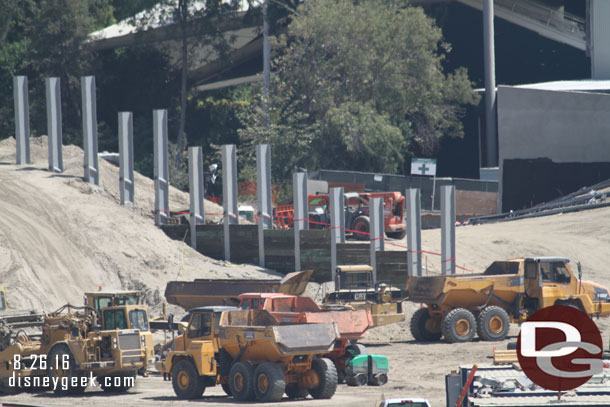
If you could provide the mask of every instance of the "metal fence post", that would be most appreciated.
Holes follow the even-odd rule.
[[[293,190],[294,212],[294,220],[293,220],[295,248],[295,271],[300,271],[301,267],[300,244],[300,230],[307,230],[309,225],[308,218],[308,204],[307,181],[307,177],[305,173],[293,173]]]
[[[261,267],[265,267],[264,232],[265,229],[272,229],[273,225],[272,212],[271,176],[270,146],[265,144],[256,146],[257,170],[257,192],[258,222],[259,264]]]
[[[96,104],[96,99],[95,76],[86,76],[81,78],[82,115],[84,160],[83,159],[84,173],[84,181],[97,185],[99,185],[98,147],[97,123]]]
[[[441,268],[442,274],[455,274],[456,270],[455,247],[455,222],[456,218],[455,211],[455,187],[451,185],[441,187],[441,237],[442,241],[441,254]]]
[[[13,77],[14,95],[15,125],[16,151],[16,165],[31,164],[30,151],[30,143],[29,139],[30,135],[29,109],[28,90],[28,80],[26,76],[17,76]]]
[[[408,248],[407,255],[408,275],[418,276],[422,276],[422,264],[421,241],[421,206],[420,189],[406,189],[407,237],[407,244]]]
[[[63,172],[62,143],[62,126],[61,103],[60,79],[55,77],[46,79],[47,124],[48,142],[48,155],[49,171],[56,172]]]
[[[373,268],[373,278],[375,284],[377,280],[376,251],[384,251],[384,222],[383,213],[384,205],[383,198],[373,198],[369,200],[370,230],[370,251],[371,265]]]
[[[235,145],[222,145],[222,171],[224,219],[223,217],[224,233],[225,260],[230,261],[231,252],[230,249],[230,224],[238,224],[237,184],[236,150]]]
[[[344,187],[330,188],[330,212],[331,234],[331,281],[335,282],[336,271],[338,264],[338,259],[337,244],[345,243],[345,218],[344,195]]]
[[[204,224],[204,189],[203,168],[202,147],[189,147],[188,151],[189,165],[189,186],[190,208],[190,214],[189,218],[191,239],[191,247],[196,250],[197,248],[197,239],[196,226],[199,224]]]
[[[155,197],[155,224],[159,226],[167,223],[167,219],[169,215],[169,180],[168,157],[168,145],[167,110],[162,109],[160,110],[153,110],[153,128],[154,150],[154,175]]]
[[[127,204],[134,205],[134,178],[133,155],[133,116],[132,112],[118,112],[119,132],[119,144],[120,166],[120,204],[124,206]]]

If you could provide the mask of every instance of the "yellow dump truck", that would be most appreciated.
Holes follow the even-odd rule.
[[[406,286],[408,300],[427,305],[414,313],[410,323],[411,332],[417,341],[437,341],[443,336],[448,342],[464,342],[471,341],[477,332],[481,340],[496,341],[502,340],[507,336],[510,322],[519,323],[524,321],[539,309],[554,305],[566,305],[576,307],[591,316],[610,316],[610,295],[607,287],[581,279],[581,269],[578,263],[578,274],[574,273],[567,258],[524,258],[493,262],[482,274],[430,276],[432,277],[409,277]]]
[[[230,307],[202,307],[191,310],[189,322],[185,333],[175,339],[173,349],[169,351],[162,363],[162,371],[171,375],[174,390],[179,399],[192,399],[200,397],[206,388],[220,384],[227,393],[239,401],[254,400],[261,402],[278,402],[285,392],[290,398],[303,398],[310,394],[317,399],[328,399],[334,395],[337,384],[337,372],[333,362],[319,356],[330,352],[339,335],[335,324],[280,325],[272,315],[263,310],[241,310]]]
[[[106,392],[124,392],[134,384],[136,373],[145,366],[146,360],[145,338],[138,329],[121,329],[120,315],[129,315],[129,309],[124,307],[108,307],[104,309],[105,331],[101,327],[98,313],[91,307],[76,307],[67,305],[42,318],[42,332],[34,337],[21,330],[11,340],[11,344],[0,351],[0,382],[4,392],[27,390],[35,388],[52,388],[57,395],[81,394],[90,382],[90,378],[96,378],[100,387]]]

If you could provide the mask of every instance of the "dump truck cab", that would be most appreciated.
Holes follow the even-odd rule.
[[[336,369],[330,360],[315,357],[330,351],[337,336],[335,324],[321,324],[278,326],[277,322],[267,311],[230,309],[226,307],[202,307],[190,311],[189,323],[184,334],[175,339],[173,349],[169,351],[162,365],[163,372],[171,375],[173,388],[177,396],[182,399],[200,398],[206,387],[221,384],[225,392],[240,401],[253,400],[264,402],[278,402],[285,392],[291,397],[302,397],[309,392],[315,398],[331,398],[336,388],[337,378]]]
[[[138,291],[101,291],[95,292],[85,293],[85,305],[89,306],[101,313],[103,309],[111,306],[132,305],[139,305],[143,304],[143,299],[142,292]]]
[[[422,341],[437,341],[443,336],[450,342],[463,342],[472,340],[476,332],[482,340],[502,340],[507,336],[510,323],[520,323],[540,309],[555,305],[565,305],[578,308],[590,316],[610,316],[610,296],[607,287],[581,279],[582,274],[578,263],[576,274],[571,267],[569,259],[560,257],[538,257],[534,258],[519,258],[493,262],[482,274],[448,275],[424,277],[410,276],[407,282],[407,294],[410,301],[428,305],[416,311],[411,321],[411,331],[416,339]]]

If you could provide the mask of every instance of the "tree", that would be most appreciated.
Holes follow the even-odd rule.
[[[416,149],[422,155],[433,155],[439,136],[462,137],[461,117],[464,104],[476,104],[479,98],[473,91],[464,68],[450,74],[443,73],[441,63],[450,46],[442,41],[442,32],[422,9],[408,6],[406,0],[318,0],[314,2],[302,2],[285,33],[275,40],[276,57],[271,92],[270,130],[266,131],[261,120],[261,103],[255,103],[245,119],[247,127],[241,134],[243,138],[273,143],[274,162],[281,162],[281,166],[274,169],[288,175],[294,166],[309,168],[336,168],[391,172],[399,171],[405,155]],[[259,87],[253,87],[253,93],[259,92]]]

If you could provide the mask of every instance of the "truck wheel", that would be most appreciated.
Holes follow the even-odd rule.
[[[321,358],[312,360],[312,370],[314,370],[318,378],[318,384],[316,387],[309,389],[309,392],[314,399],[330,399],[334,394],[336,390],[338,381],[337,380],[337,371],[333,362],[326,358]]]
[[[386,232],[386,236],[389,238],[395,239],[399,240],[404,238],[406,234],[406,230],[401,230],[403,231],[395,232]]]
[[[254,400],[255,396],[254,389],[254,368],[250,362],[236,362],[231,368],[229,376],[229,385],[232,395],[236,400],[243,401],[249,401]]]
[[[388,379],[386,374],[384,373],[373,374],[373,376],[370,384],[374,386],[381,386],[387,383]]]
[[[359,216],[354,220],[353,225],[353,230],[361,233],[353,233],[355,239],[360,240],[370,240],[370,220],[368,216]]]
[[[305,399],[309,393],[308,389],[303,387],[301,387],[295,384],[286,385],[285,392],[289,399]]]
[[[441,326],[442,334],[449,343],[462,342],[468,342],[473,340],[476,330],[476,321],[473,314],[465,308],[456,308],[449,312],[444,318]]]
[[[366,375],[362,373],[358,373],[346,379],[346,384],[349,386],[363,386],[367,385],[368,379]]]
[[[431,319],[427,308],[419,308],[413,315],[410,322],[410,329],[412,334],[416,341],[423,342],[434,342],[440,340],[443,332],[435,332],[430,330],[432,323],[432,319]]]
[[[505,310],[497,306],[488,306],[483,309],[479,315],[477,322],[478,334],[481,339],[487,341],[500,341],[505,339],[508,334],[510,323],[509,317]]]
[[[232,395],[230,387],[228,383],[222,383],[221,386],[224,392],[229,396],[231,396]]]
[[[52,348],[47,357],[48,365],[47,373],[51,381],[55,380],[62,381],[64,377],[67,378],[68,388],[63,390],[62,386],[58,386],[54,389],[54,393],[58,395],[80,395],[84,393],[86,386],[80,386],[82,373],[76,371],[76,363],[73,355],[66,345],[61,344]],[[75,387],[71,385],[73,377],[79,377],[78,383]]]
[[[257,366],[254,372],[254,391],[256,396],[256,400],[260,402],[276,402],[282,399],[286,386],[284,374],[280,366],[274,363],[268,362],[264,362]]]
[[[205,390],[205,383],[202,377],[200,377],[196,368],[192,361],[185,359],[181,359],[172,370],[172,383],[176,396],[180,399],[193,399],[201,397]]]

